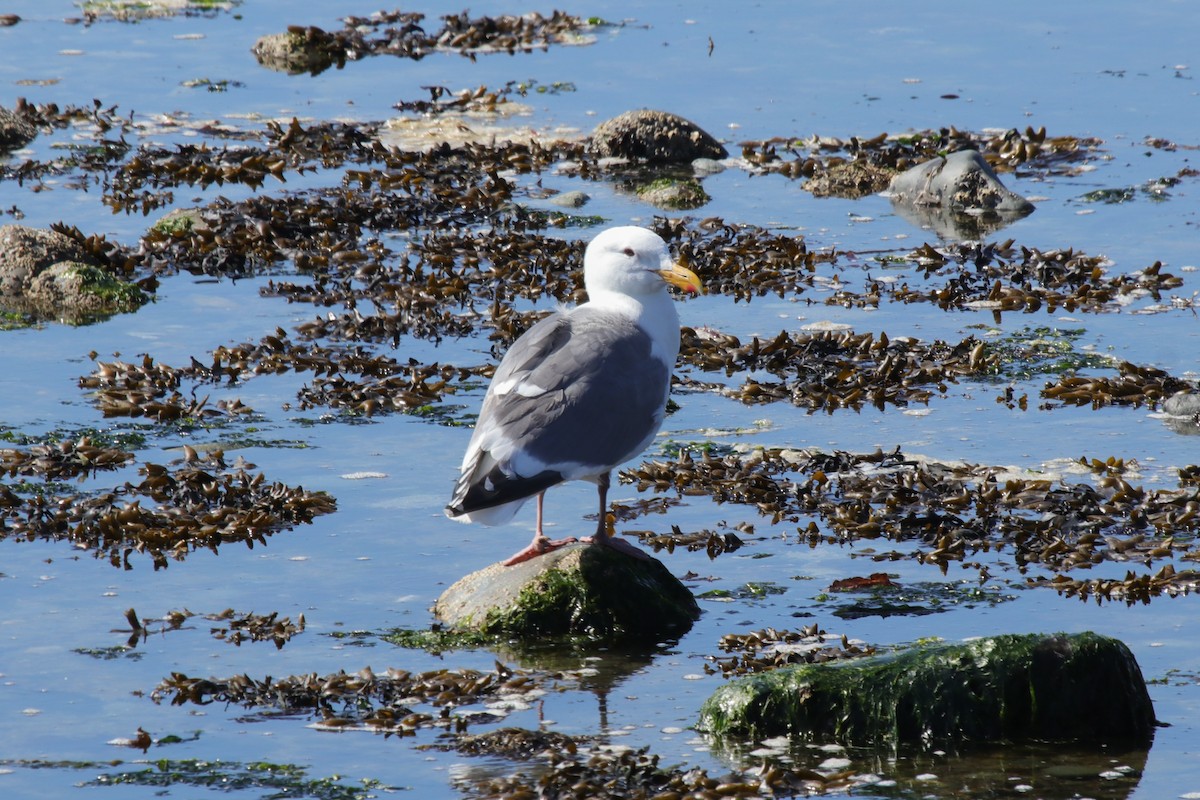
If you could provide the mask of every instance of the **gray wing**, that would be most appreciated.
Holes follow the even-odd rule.
[[[600,474],[625,461],[645,447],[661,425],[669,382],[669,366],[651,355],[651,338],[628,319],[615,314],[580,309],[542,319],[515,343],[497,368],[479,417],[451,509],[463,513],[531,496],[579,471]]]

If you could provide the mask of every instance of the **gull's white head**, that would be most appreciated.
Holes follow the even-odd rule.
[[[635,297],[665,293],[667,282],[691,293],[698,293],[703,285],[692,271],[674,262],[663,239],[650,230],[635,226],[622,226],[608,229],[600,233],[589,244],[584,255],[584,281],[589,297],[594,298],[601,293],[612,292]]]

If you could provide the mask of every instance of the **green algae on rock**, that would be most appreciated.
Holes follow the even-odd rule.
[[[1126,645],[1115,639],[1088,632],[1076,634],[999,635],[962,643],[919,646],[894,655],[823,664],[791,666],[729,682],[703,704],[697,728],[720,737],[762,737],[786,734],[852,744],[964,742],[994,742],[1020,740],[1149,742],[1155,725],[1154,711],[1139,666]]]
[[[139,286],[124,281],[98,264],[84,242],[58,229],[41,229],[11,224],[0,226],[0,304],[10,311],[31,314],[38,318],[52,318],[75,324],[86,323],[121,312],[134,311],[151,299]]]
[[[698,180],[689,178],[680,180],[667,177],[658,179],[636,188],[636,194],[643,201],[662,209],[673,210],[692,210],[700,207],[709,202],[710,198]]]
[[[436,617],[453,628],[522,637],[583,636],[604,640],[657,640],[686,633],[700,613],[692,594],[657,559],[638,560],[608,548],[575,543],[514,566],[495,564],[462,578],[443,593],[433,608]]]
[[[99,267],[75,261],[63,261],[50,266],[32,280],[25,297],[32,307],[42,310],[55,309],[59,319],[78,324],[102,319],[117,313],[135,311],[152,298],[135,284],[122,281]]]

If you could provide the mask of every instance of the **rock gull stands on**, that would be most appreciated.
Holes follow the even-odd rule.
[[[663,422],[671,375],[679,349],[679,319],[667,289],[668,283],[695,294],[702,288],[697,275],[672,261],[664,240],[647,229],[629,226],[605,230],[588,245],[584,258],[584,282],[589,301],[572,309],[559,310],[535,324],[513,344],[495,371],[462,464],[462,470],[445,513],[454,520],[499,525],[509,521],[528,498],[536,496],[537,513],[534,540],[504,563],[516,564],[576,540],[550,540],[543,532],[543,495],[549,487],[568,480],[589,480],[599,485],[599,522],[594,536],[583,539],[647,559],[643,552],[623,540],[612,539],[607,526],[607,494],[612,469],[639,454],[652,440]]]

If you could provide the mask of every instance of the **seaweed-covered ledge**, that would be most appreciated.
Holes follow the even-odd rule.
[[[512,566],[494,564],[460,579],[440,596],[433,609],[436,618],[455,629],[521,637],[581,636],[608,641],[655,641],[684,634],[699,615],[699,609],[689,590],[657,559],[637,560],[609,548],[576,543]]]
[[[1138,664],[1124,642],[1086,631],[1078,634],[993,636],[963,643],[922,646],[893,655],[831,663],[795,665],[733,681],[720,688],[702,706],[698,728],[718,736],[758,738],[786,734],[847,744],[946,743],[983,743],[1026,740],[1149,743],[1155,724],[1153,708]]]

